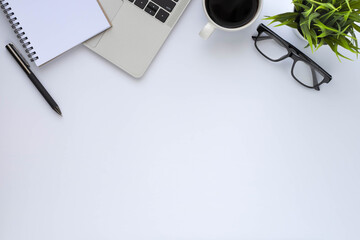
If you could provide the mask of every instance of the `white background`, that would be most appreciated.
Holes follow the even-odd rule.
[[[328,48],[324,47],[314,54],[308,49],[303,50],[333,75],[333,81],[322,86],[320,92],[302,87],[290,76],[291,60],[275,64],[262,57],[255,49],[251,37],[261,19],[249,28],[238,33],[216,32],[207,42],[199,38],[198,33],[206,22],[200,0],[193,0],[145,76],[140,80],[135,80],[81,45],[41,68],[32,65],[32,69],[60,106],[65,117],[60,117],[50,108],[3,46],[10,41],[18,44],[4,16],[0,17],[0,200],[0,240],[97,240],[101,239],[152,240],[207,240],[211,239],[232,240],[304,239],[315,240],[354,240],[360,237],[360,97],[359,60],[339,62]],[[266,0],[261,16],[275,14],[291,10],[290,0]],[[303,44],[288,27],[270,28],[302,50]]]

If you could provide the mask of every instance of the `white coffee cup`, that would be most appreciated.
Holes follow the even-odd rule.
[[[236,31],[241,30],[249,26],[256,21],[256,20],[259,16],[261,12],[263,3],[263,0],[258,0],[258,6],[256,12],[253,16],[250,21],[246,22],[245,24],[235,28],[225,27],[227,26],[222,26],[218,23],[215,22],[209,15],[209,13],[206,6],[206,2],[212,0],[203,0],[203,5],[204,11],[208,19],[208,22],[199,34],[205,40],[209,38],[216,28],[217,29],[218,29],[226,31]],[[227,3],[225,2],[227,1],[223,0],[224,4]]]

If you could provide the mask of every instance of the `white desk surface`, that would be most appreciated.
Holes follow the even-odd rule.
[[[64,115],[63,119],[55,114],[3,47],[10,41],[17,42],[2,14],[0,20],[0,119],[0,240],[79,240],[119,239],[136,240],[236,240],[300,239],[313,240],[359,240],[360,230],[360,94],[359,61],[340,61],[325,47],[312,55],[309,49],[303,50],[333,75],[332,83],[323,86],[319,92],[302,87],[290,77],[291,60],[276,64],[268,61],[255,50],[251,37],[261,19],[249,28],[237,33],[216,32],[207,42],[199,38],[198,33],[206,22],[200,1],[193,0],[147,73],[140,81],[134,79],[82,46],[77,47],[42,68],[31,68],[59,104]],[[291,10],[290,0],[265,1],[262,16]],[[296,46],[305,46],[288,27],[271,28]]]

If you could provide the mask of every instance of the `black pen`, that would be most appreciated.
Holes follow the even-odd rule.
[[[6,48],[14,58],[16,61],[21,67],[38,90],[48,103],[55,112],[62,116],[62,114],[58,105],[43,86],[34,74],[30,69],[30,65],[28,63],[19,52],[15,47],[14,45],[10,43],[10,44],[6,45]]]

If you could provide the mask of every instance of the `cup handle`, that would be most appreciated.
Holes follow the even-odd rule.
[[[214,32],[215,28],[211,23],[207,23],[204,27],[199,34],[201,38],[202,37],[205,41],[206,40],[210,37],[213,32]]]

